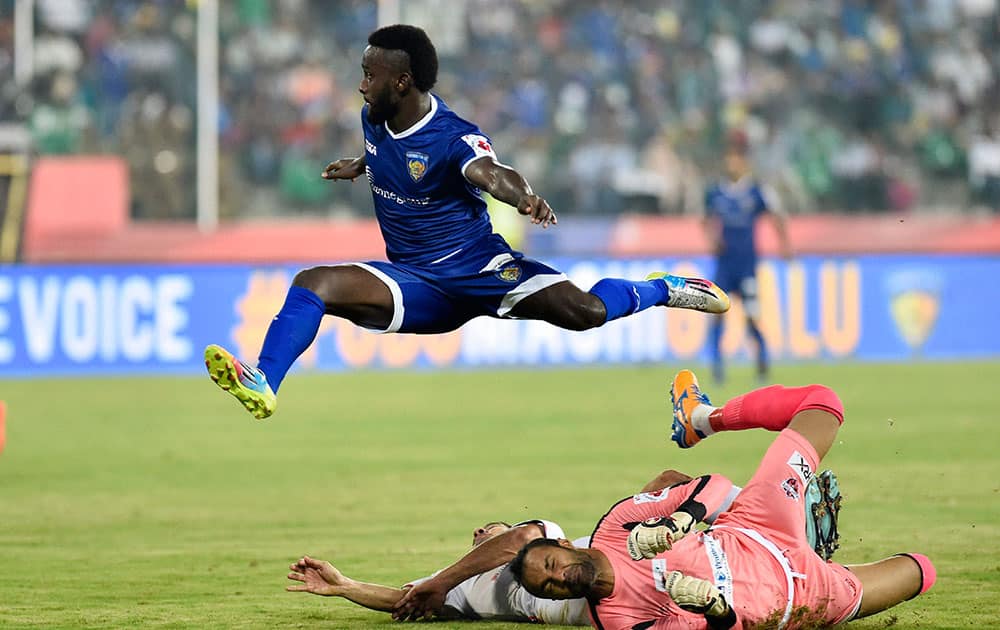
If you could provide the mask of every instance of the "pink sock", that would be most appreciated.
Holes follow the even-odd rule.
[[[899,555],[910,557],[918,564],[921,572],[921,579],[922,583],[919,591],[914,597],[921,595],[930,589],[936,581],[936,569],[928,557],[922,554],[914,553],[904,553]]]
[[[833,414],[842,424],[843,420],[843,406],[838,396],[828,387],[816,384],[800,387],[789,387],[774,385],[758,389],[730,400],[723,408],[712,413],[710,417],[710,424],[715,431],[740,430],[755,428],[762,428],[777,432],[787,427],[797,413],[810,409],[817,409]]]

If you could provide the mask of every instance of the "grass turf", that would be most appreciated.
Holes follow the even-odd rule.
[[[286,565],[304,552],[332,561],[349,576],[396,585],[444,566],[468,548],[474,526],[494,519],[553,518],[573,537],[586,535],[612,502],[630,493],[663,468],[727,474],[739,483],[748,479],[772,436],[762,431],[720,435],[686,452],[667,443],[667,383],[676,365],[602,370],[293,375],[283,389],[276,417],[258,424],[206,379],[6,380],[0,392],[9,405],[6,450],[0,456],[0,627],[300,627],[367,628],[393,624],[389,617],[338,600],[284,592]],[[827,383],[842,395],[849,417],[826,463],[838,472],[843,493],[841,562],[863,562],[902,551],[924,551],[936,562],[939,584],[925,596],[850,627],[983,628],[997,625],[996,601],[1000,601],[1000,436],[995,415],[1000,399],[1000,362],[964,364],[788,365],[777,368],[774,380],[788,384]],[[727,388],[705,387],[718,403],[751,387],[748,373],[736,370]],[[438,623],[435,628],[469,628],[465,623]],[[494,623],[476,627],[515,628],[523,625]]]

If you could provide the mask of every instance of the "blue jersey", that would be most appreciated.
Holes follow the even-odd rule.
[[[366,109],[361,112],[365,144],[366,174],[371,187],[376,215],[386,246],[386,254],[391,262],[423,266],[446,259],[490,236],[493,231],[480,190],[464,178],[465,169],[471,161],[484,156],[495,157],[490,140],[473,124],[459,117],[438,97],[430,95],[431,109],[427,115],[408,129],[396,134],[384,124],[374,125],[368,121]]]
[[[774,209],[768,204],[768,196],[760,185],[755,182],[740,181],[735,183],[715,183],[706,190],[705,199],[706,216],[717,219],[721,225],[721,237],[724,248],[719,255],[720,266],[729,265],[753,271],[756,266],[757,260],[755,241],[755,226],[758,216]]]

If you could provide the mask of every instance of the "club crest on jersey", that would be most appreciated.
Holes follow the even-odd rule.
[[[521,269],[516,263],[505,267],[496,272],[497,276],[503,281],[513,283],[518,281],[523,273]]]
[[[423,153],[410,151],[406,153],[406,160],[408,172],[411,178],[415,182],[420,181],[427,171],[429,160],[429,156]]]
[[[799,483],[797,479],[793,477],[789,477],[782,482],[781,486],[787,497],[798,502],[800,496]]]

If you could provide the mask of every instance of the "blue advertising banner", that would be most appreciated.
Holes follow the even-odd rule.
[[[296,268],[235,266],[9,266],[0,268],[0,377],[78,374],[197,373],[203,370],[202,349],[207,343],[219,343],[250,359],[256,356],[270,320],[280,307]],[[997,312],[1000,306],[1000,256],[885,256],[853,257],[806,257],[790,262],[766,259],[759,267],[760,320],[774,360],[880,360],[1000,358]],[[693,312],[658,308],[583,333],[564,331],[540,322],[478,318],[452,334],[430,336],[373,334],[336,318],[326,318],[314,345],[299,359],[298,368],[323,370],[604,364],[697,359],[703,357],[712,317]],[[602,277],[644,277],[649,270],[668,270],[676,274],[712,275],[708,259],[605,260],[566,259],[549,261],[586,288]],[[746,356],[748,339],[742,327],[742,308],[737,302],[728,316],[723,342],[724,352],[737,360]]]

